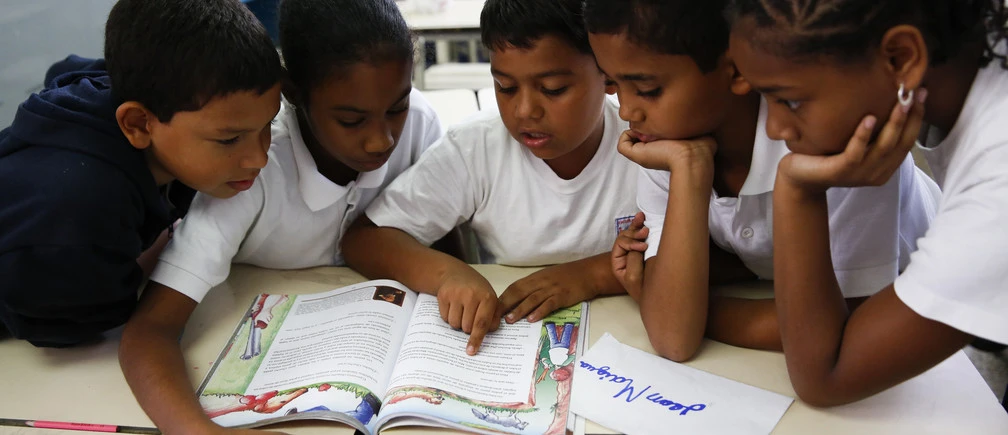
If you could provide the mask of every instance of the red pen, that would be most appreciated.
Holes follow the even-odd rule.
[[[113,425],[65,422],[35,420],[37,421],[29,421],[25,422],[26,426],[38,428],[55,429],[72,430],[96,432],[103,432],[116,433],[118,430],[118,426]]]
[[[31,427],[43,429],[55,429],[81,431],[96,432],[114,433],[157,434],[161,434],[157,428],[97,424],[53,421],[12,419],[0,418],[0,426],[6,425],[11,426]]]

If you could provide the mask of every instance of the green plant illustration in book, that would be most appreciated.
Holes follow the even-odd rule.
[[[231,394],[245,391],[255,375],[278,331],[277,327],[270,327],[270,325],[281,325],[294,302],[286,295],[269,295],[263,294],[258,297],[245,316],[229,345],[225,350],[225,355],[216,368],[214,377],[204,389],[203,394]]]
[[[396,282],[372,281],[317,294],[290,296],[275,294],[258,295],[242,318],[198,391],[200,405],[214,422],[225,427],[248,427],[297,419],[339,420],[369,434],[405,418],[424,418],[433,424],[488,433],[564,435],[570,423],[569,407],[573,367],[583,336],[582,323],[587,305],[580,304],[554,312],[541,322],[504,325],[485,354],[469,360],[460,346],[467,338],[462,332],[451,328],[439,316],[436,297],[412,293]]]

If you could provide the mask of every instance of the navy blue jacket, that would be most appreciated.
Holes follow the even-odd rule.
[[[136,259],[177,216],[156,183],[142,152],[131,146],[119,128],[114,115],[118,105],[112,96],[104,61],[71,56],[49,68],[44,89],[20,104],[12,125],[0,132],[0,320],[14,337],[25,339],[38,346],[66,346],[93,340],[104,331],[124,323],[134,309],[143,276]],[[183,209],[188,206],[189,195],[183,199]]]

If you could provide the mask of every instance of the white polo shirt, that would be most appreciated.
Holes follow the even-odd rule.
[[[921,148],[944,192],[935,218],[925,237],[919,241],[919,250],[912,255],[910,265],[894,283],[896,294],[905,304],[923,317],[938,321],[970,334],[1008,345],[1008,204],[1008,127],[1004,124],[1008,116],[1008,72],[995,61],[978,72],[961,112],[953,128],[943,140],[929,134],[928,147]]]
[[[250,189],[228,199],[219,199],[200,194],[195,197],[189,211],[160,257],[151,279],[174,289],[199,302],[210,288],[226,280],[232,262],[251,264],[272,269],[290,269],[344,264],[338,244],[348,227],[364,210],[385,186],[419,159],[420,155],[443,134],[437,115],[418,90],[410,93],[410,108],[398,144],[386,164],[376,170],[360,174],[345,187],[332,182],[320,173],[303,140],[294,111],[284,104],[274,123],[268,163]]]
[[[367,210],[367,215],[376,225],[401,229],[425,245],[429,245],[463,222],[469,222],[481,247],[481,262],[520,266],[533,266],[563,263],[610,251],[617,235],[618,225],[628,225],[636,211],[635,196],[637,166],[615,151],[619,136],[629,125],[618,117],[618,107],[607,99],[604,108],[604,133],[600,146],[591,160],[579,175],[570,180],[561,179],[545,163],[512,137],[496,112],[484,113],[449,130],[439,144],[426,153],[420,161],[388,187]]]
[[[840,287],[846,297],[862,297],[874,294],[889,284],[909,261],[909,254],[916,249],[916,239],[923,235],[933,217],[940,193],[935,183],[916,167],[909,155],[896,174],[881,187],[831,188],[827,192],[832,260]],[[709,210],[709,232],[714,242],[723,249],[738,256],[747,267],[761,279],[773,279],[772,194],[779,161],[789,152],[784,141],[770,140],[765,131],[767,104],[764,99],[761,103],[750,171],[737,197],[721,197],[712,192]],[[670,174],[666,171],[642,170],[638,188],[638,203],[644,214],[649,232],[646,259],[657,255],[667,204]]]

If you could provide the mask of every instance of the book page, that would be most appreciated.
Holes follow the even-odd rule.
[[[574,365],[584,341],[587,312],[587,304],[579,304],[552,312],[540,322],[535,353],[530,356],[514,356],[510,363],[521,366],[521,360],[527,357],[533,368],[532,380],[524,382],[515,377],[515,383],[524,385],[528,392],[518,401],[499,402],[461,394],[454,391],[423,385],[395,385],[386,393],[381,411],[378,416],[377,427],[386,428],[404,425],[418,425],[419,418],[427,421],[423,424],[451,427],[477,433],[498,434],[502,432],[526,435],[565,435],[570,417],[569,407]],[[442,373],[452,374],[463,373],[461,369],[441,367]],[[459,359],[473,358],[460,353]],[[398,368],[392,378],[399,379]],[[420,370],[432,370],[423,366]]]
[[[249,420],[254,421],[312,411],[334,411],[348,414],[366,426],[380,407],[379,395],[384,393],[416,299],[415,293],[392,281],[371,281],[329,292],[291,297],[283,295],[260,295],[239,327],[226,352],[214,367],[200,390],[200,400],[208,414],[219,424],[226,426],[249,425]]]
[[[483,401],[521,403],[527,401],[534,371],[537,365],[535,357],[540,339],[541,322],[530,323],[524,320],[510,325],[503,321],[498,331],[487,335],[477,355],[469,356],[464,352],[470,335],[451,328],[440,316],[436,297],[422,294],[418,297],[412,320],[406,334],[390,383],[390,390],[410,385],[420,385]]]

